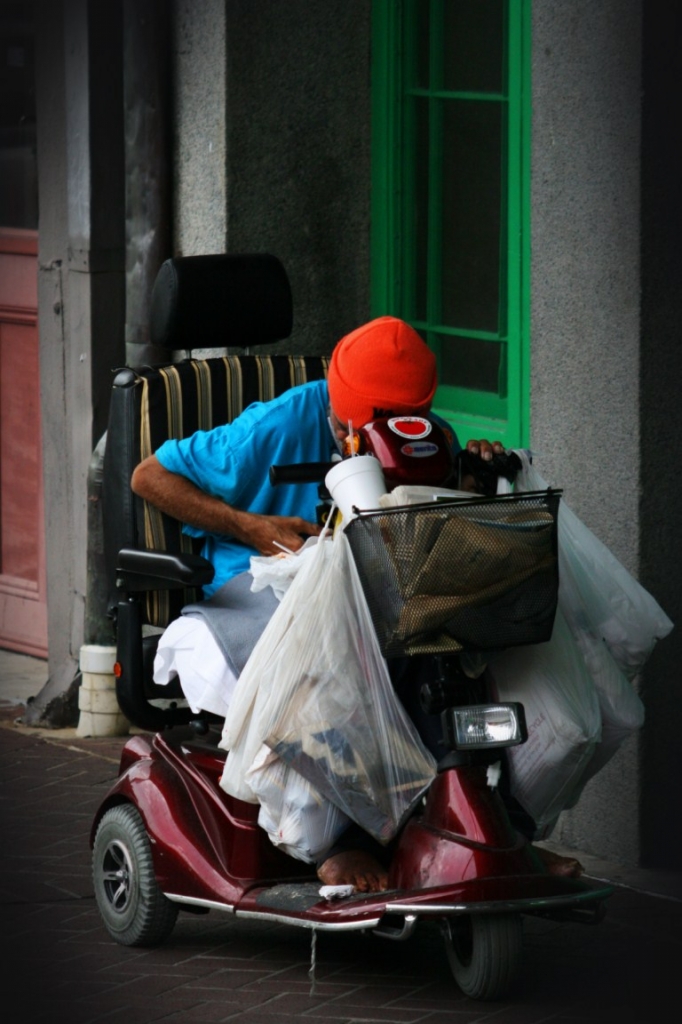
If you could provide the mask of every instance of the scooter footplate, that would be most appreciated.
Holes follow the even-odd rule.
[[[255,899],[256,906],[277,910],[300,912],[306,912],[320,902],[320,883],[311,882],[309,883],[293,883],[277,885],[259,892]]]
[[[307,912],[322,902],[320,894],[320,882],[310,882],[308,883],[290,883],[278,885],[259,891],[255,899],[255,904],[260,907],[276,910],[299,912]],[[367,902],[368,894],[359,892],[343,898],[343,905],[348,905],[362,901]],[[381,896],[382,900],[393,895],[398,896],[398,890],[394,892],[382,892]]]
[[[448,917],[461,914],[500,913],[525,913],[551,915],[602,902],[614,891],[610,886],[593,887],[578,879],[561,879],[548,876],[519,876],[503,878],[470,880],[453,886],[441,886],[425,890],[392,890],[379,893],[357,893],[341,900],[327,901],[320,897],[318,882],[286,883],[249,891],[235,907],[237,917],[276,920],[305,927],[332,930],[375,928],[386,915],[418,919],[424,917]]]

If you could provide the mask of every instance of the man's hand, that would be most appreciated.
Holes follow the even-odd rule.
[[[485,439],[477,440],[471,440],[466,443],[466,449],[474,455],[478,455],[485,461],[491,461],[494,455],[503,454],[505,450],[503,446],[499,441],[491,442]]]
[[[269,515],[264,515],[234,510],[234,518],[232,533],[235,538],[250,546],[254,547],[263,555],[279,554],[283,550],[296,551],[302,546],[307,536],[318,536],[322,528],[299,517],[288,517]]]
[[[467,442],[465,450],[459,455],[460,469],[460,478],[459,485],[460,489],[472,493],[484,494],[490,492],[490,486],[483,482],[491,474],[486,465],[493,461],[494,456],[504,454],[505,448],[499,441],[491,442],[486,439],[476,440],[472,439]],[[477,466],[478,459],[482,460],[482,465]]]

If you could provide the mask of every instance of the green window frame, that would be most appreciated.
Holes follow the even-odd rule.
[[[372,160],[371,315],[396,314],[414,325],[437,355],[440,381],[433,408],[454,427],[462,443],[474,436],[500,440],[508,447],[529,444],[530,87],[530,0],[374,0],[372,34]]]

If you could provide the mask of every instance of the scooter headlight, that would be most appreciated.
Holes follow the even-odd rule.
[[[523,705],[516,703],[477,705],[448,708],[443,714],[446,737],[451,748],[460,750],[508,747],[523,743],[527,738],[527,732]]]

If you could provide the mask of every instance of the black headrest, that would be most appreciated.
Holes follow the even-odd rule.
[[[292,296],[287,274],[279,260],[270,254],[212,254],[169,259],[160,266],[151,295],[150,338],[152,344],[171,350],[219,347],[243,347],[276,342],[290,335],[293,323]]]

